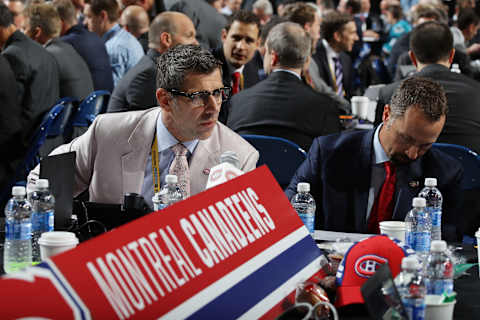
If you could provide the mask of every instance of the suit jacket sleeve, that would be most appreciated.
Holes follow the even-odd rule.
[[[12,69],[15,75],[16,82],[17,86],[17,105],[23,105],[23,99],[25,92],[25,84],[28,82],[27,75],[31,73],[28,69],[27,71],[28,66],[24,63],[25,59],[19,58],[23,56],[23,53],[18,49],[11,46],[10,49],[3,53],[5,57],[9,62]]]
[[[462,216],[463,198],[463,190],[461,185],[464,173],[462,167],[458,166],[456,171],[453,175],[452,183],[448,184],[448,186],[442,190],[443,201],[442,216],[442,238],[447,241],[460,241],[464,232],[463,228],[464,228],[463,224],[464,220]]]
[[[297,193],[297,184],[301,182],[306,182],[310,183],[310,191],[316,202],[316,214],[315,223],[316,229],[321,227],[323,223],[323,211],[321,203],[322,197],[322,168],[320,167],[322,163],[322,152],[320,144],[320,138],[316,138],[313,142],[306,159],[297,170],[285,192],[289,200]]]
[[[127,90],[127,101],[129,106],[128,110],[142,110],[150,108],[157,105],[155,93],[156,89],[155,82],[155,74],[154,70],[146,70],[138,74],[131,82]]]

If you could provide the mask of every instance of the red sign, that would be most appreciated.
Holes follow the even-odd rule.
[[[93,318],[141,319],[162,317],[166,319],[195,318],[257,318],[266,314],[273,308],[301,282],[309,278],[319,270],[320,251],[268,169],[264,166],[219,186],[215,187],[165,209],[148,215],[80,245],[75,249],[54,257],[48,264],[58,270],[62,279],[74,293],[80,305],[85,305]]]

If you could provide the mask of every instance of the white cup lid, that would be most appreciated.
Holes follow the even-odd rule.
[[[351,102],[369,102],[369,98],[365,96],[354,96],[351,98]]]
[[[379,223],[380,227],[388,229],[405,229],[405,222],[403,221],[382,221]]]
[[[40,238],[38,241],[39,244],[45,246],[57,246],[74,245],[78,244],[79,241],[75,234],[71,232],[55,231],[51,231],[53,232],[48,232],[42,233]]]

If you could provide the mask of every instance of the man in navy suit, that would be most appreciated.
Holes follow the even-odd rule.
[[[461,233],[460,226],[462,220],[459,214],[462,200],[462,193],[460,185],[463,174],[461,164],[449,156],[430,147],[436,141],[444,125],[447,111],[447,102],[444,90],[439,84],[425,78],[415,77],[404,81],[394,95],[390,104],[385,106],[383,117],[383,123],[374,130],[351,132],[315,138],[306,160],[298,169],[286,192],[288,198],[292,197],[299,182],[310,182],[311,192],[317,202],[316,229],[349,232],[374,233],[378,228],[378,222],[385,220],[404,220],[406,214],[411,207],[412,199],[417,196],[426,177],[437,178],[438,186],[444,197],[442,220],[442,237],[447,240],[456,240]],[[389,198],[385,189],[387,184],[392,186]],[[378,203],[383,203],[385,211],[374,210],[382,205]],[[388,206],[383,202],[388,199]]]

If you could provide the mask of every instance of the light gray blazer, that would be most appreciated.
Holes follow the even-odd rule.
[[[50,155],[72,151],[76,151],[76,157],[74,197],[88,188],[90,201],[94,202],[115,204],[122,203],[124,194],[128,192],[141,193],[148,158],[154,138],[157,118],[160,113],[160,108],[156,107],[149,110],[107,114],[103,114],[97,117],[86,133],[69,143],[56,148]],[[222,124],[218,122],[209,139],[200,140],[190,160],[191,186],[191,195],[197,194],[205,189],[208,176],[208,169],[218,164],[220,155],[225,151],[230,150],[236,152],[239,157],[241,170],[248,171],[255,169],[259,155],[258,151],[237,134]],[[39,165],[29,173],[28,180],[30,184],[35,182],[39,174]]]

